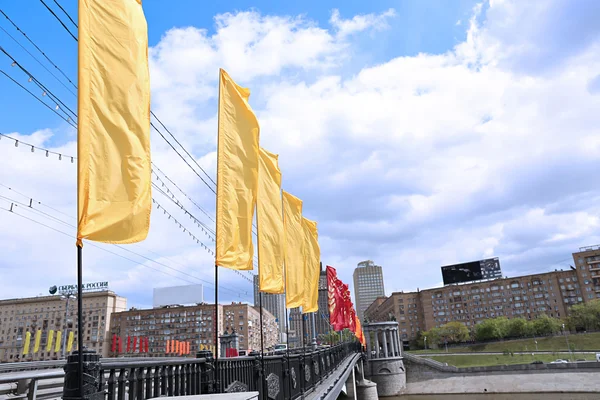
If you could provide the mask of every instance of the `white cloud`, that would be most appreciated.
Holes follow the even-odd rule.
[[[237,82],[252,89],[251,103],[261,122],[261,145],[280,155],[284,187],[304,200],[306,215],[319,221],[323,262],[337,267],[345,281],[351,281],[351,271],[358,261],[371,258],[385,267],[387,291],[431,287],[440,281],[439,265],[499,255],[506,275],[558,268],[579,245],[600,243],[599,208],[600,191],[594,185],[600,163],[599,117],[600,98],[593,89],[600,67],[596,28],[581,27],[586,39],[565,53],[560,29],[570,29],[570,24],[556,24],[557,33],[545,35],[558,9],[570,16],[582,14],[577,4],[557,1],[538,6],[516,1],[497,1],[475,7],[465,41],[445,53],[395,57],[376,65],[357,68],[351,55],[369,51],[356,46],[354,41],[383,28],[393,15],[393,10],[344,19],[334,10],[328,28],[305,17],[263,15],[253,11],[217,15],[215,33],[193,27],[170,29],[150,52],[154,110],[213,177],[215,168],[216,88],[218,67],[225,67]],[[71,280],[74,272],[72,242],[2,211],[0,215],[0,248],[12,255],[0,262],[0,279],[7,279],[15,265],[32,267],[31,282],[9,288],[9,293],[46,284],[45,271],[53,271],[54,279]],[[0,179],[68,213],[74,213],[74,168],[68,164],[52,163],[40,154],[12,149],[1,141],[0,171],[11,171]],[[143,245],[168,258],[161,258],[140,248],[139,253],[212,282],[212,258],[162,215],[154,211],[150,238]],[[93,277],[106,277],[140,304],[149,304],[149,286],[182,283],[174,278],[90,248],[86,270]],[[214,196],[158,137],[153,136],[153,160],[207,211],[214,210]],[[223,272],[225,282],[248,291],[249,285],[228,270]],[[47,130],[25,138],[43,144],[51,139]],[[144,264],[176,274],[164,266],[131,256]],[[209,222],[188,200],[185,204],[199,217]],[[40,251],[33,253],[26,251],[32,242]],[[178,212],[163,197],[162,201],[174,214]],[[73,142],[63,149],[74,153]]]

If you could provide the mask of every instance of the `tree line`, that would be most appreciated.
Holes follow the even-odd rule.
[[[417,339],[417,346],[423,348],[426,342],[428,347],[435,345],[453,344],[465,342],[498,340],[537,336],[546,336],[561,333],[564,324],[566,329],[582,331],[595,331],[600,330],[600,299],[571,306],[569,318],[563,320],[542,315],[533,320],[527,320],[523,318],[517,318],[509,319],[505,317],[499,317],[484,320],[470,329],[460,322],[454,321],[438,327],[420,333]]]

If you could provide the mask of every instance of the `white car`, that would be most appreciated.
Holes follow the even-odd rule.
[[[561,359],[557,359],[557,360],[551,362],[551,364],[559,364],[568,363],[568,361],[566,360]]]

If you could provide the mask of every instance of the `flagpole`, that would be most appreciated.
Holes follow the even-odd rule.
[[[215,322],[214,320],[215,344],[215,377],[216,393],[220,393],[219,370],[218,363],[219,355],[218,340],[219,342],[218,331],[218,323],[219,319],[218,310],[218,266],[215,262]]]
[[[289,394],[291,399],[291,376],[290,369],[289,340],[289,321],[287,303],[285,309],[286,319],[286,344],[287,362],[288,378],[289,382],[288,387],[290,388],[290,392]],[[287,292],[285,296],[287,297]]]
[[[77,291],[78,315],[77,330],[78,328],[78,376],[79,396],[80,400],[84,398],[83,361],[83,315],[82,274],[82,246],[77,245]]]
[[[261,382],[261,390],[264,392],[262,397],[264,400],[266,392],[264,391],[265,387],[265,379],[264,358],[264,331],[265,329],[263,323],[263,306],[262,302],[263,294],[259,289],[259,296],[260,318],[260,325],[261,333],[260,337],[261,343],[261,367],[262,371]]]

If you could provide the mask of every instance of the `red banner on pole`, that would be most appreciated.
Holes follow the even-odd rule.
[[[112,339],[112,344],[111,349],[112,353],[115,353],[117,349],[117,345],[116,340],[117,342],[117,338],[116,334],[113,334]]]
[[[130,345],[131,347],[131,337],[129,336],[127,336],[127,341],[126,352],[129,353],[131,348]]]

